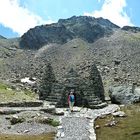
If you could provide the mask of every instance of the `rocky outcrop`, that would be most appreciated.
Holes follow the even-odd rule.
[[[10,120],[11,124],[11,125],[15,125],[15,124],[24,122],[26,120],[24,118],[20,117],[17,115],[13,115]]]
[[[125,26],[122,28],[122,30],[134,32],[135,33],[140,32],[140,28],[138,27]]]
[[[118,28],[120,28],[118,26],[112,23],[108,20],[101,18],[97,18],[97,19],[92,17],[80,16],[78,17],[74,16],[68,19],[61,19],[57,22],[59,23],[54,23],[49,25],[45,25],[34,27],[36,28],[31,29],[27,32],[21,37],[20,46],[21,48],[34,49],[38,49],[42,47],[43,45],[53,43],[63,44],[74,38],[80,38],[90,43],[91,43],[102,37],[109,35],[110,35],[113,33],[113,29]]]
[[[119,86],[115,87],[111,87],[109,91],[110,95],[110,96],[112,103],[123,104],[128,104],[140,102],[140,90],[139,88],[133,89],[135,87],[131,86]]]
[[[0,39],[6,39],[6,38],[0,35]]]
[[[31,29],[21,37],[20,46],[21,48],[34,49],[38,49],[44,45],[46,44],[53,43],[57,43],[62,44],[67,42],[67,40],[69,40],[73,39],[73,33],[66,29],[67,28],[63,25],[53,24],[49,25],[46,25],[38,26],[32,29]]]

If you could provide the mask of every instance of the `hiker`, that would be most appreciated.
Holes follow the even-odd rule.
[[[73,111],[74,101],[75,103],[75,98],[73,94],[73,91],[71,91],[68,97],[68,102],[71,113]]]

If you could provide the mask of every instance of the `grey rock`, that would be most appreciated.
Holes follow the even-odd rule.
[[[117,123],[118,122],[114,120],[112,121],[108,122],[110,123],[105,124],[106,127],[112,127],[116,125]]]
[[[15,114],[20,112],[20,110],[10,109],[12,108],[8,109],[0,109],[0,114],[4,115]],[[11,118],[6,118],[9,119]]]
[[[133,92],[133,87],[129,86],[118,86],[116,87],[111,87],[109,90],[111,101],[112,103],[123,104],[128,104],[140,102],[140,94],[139,90],[136,90],[136,88]]]
[[[123,29],[122,30],[134,32],[135,33],[140,32],[140,28],[138,27],[125,26],[121,28]]]
[[[113,116],[118,117],[126,117],[126,115],[123,111],[120,111],[112,113]]]
[[[25,121],[25,119],[16,115],[13,115],[10,120],[11,124],[14,125],[18,123],[21,123]]]
[[[60,116],[64,115],[64,111],[61,109],[56,109],[55,111],[55,115],[60,115]]]
[[[41,100],[37,101],[30,101],[16,102],[2,102],[0,103],[0,107],[38,107],[43,105],[43,101],[39,101]]]

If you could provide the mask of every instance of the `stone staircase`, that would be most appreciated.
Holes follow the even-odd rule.
[[[102,102],[101,98],[100,100],[98,96],[97,98],[95,95],[86,95],[86,98],[88,102],[90,108],[93,109],[97,109],[102,108],[108,105],[107,104],[106,102]]]
[[[45,100],[53,103],[53,104],[57,104],[57,102],[59,102],[61,98],[61,94],[60,94],[56,93],[58,94],[53,94],[46,97]]]

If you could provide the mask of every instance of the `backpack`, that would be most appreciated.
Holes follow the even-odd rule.
[[[74,95],[70,95],[70,102],[74,102]]]

